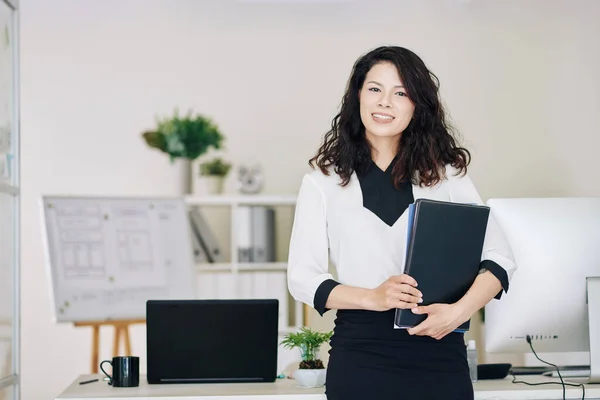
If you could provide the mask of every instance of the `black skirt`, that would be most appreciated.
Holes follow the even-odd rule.
[[[328,400],[377,400],[381,399],[408,400],[472,400],[474,396],[468,366],[463,333],[451,333],[439,341],[427,336],[411,336],[403,329],[393,329],[394,310],[379,312],[356,310],[337,310],[334,333],[331,339],[325,391]]]

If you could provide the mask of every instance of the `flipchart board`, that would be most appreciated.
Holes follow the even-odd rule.
[[[145,319],[146,311],[146,301],[150,299],[180,299],[195,298],[196,294],[193,255],[186,205],[182,198],[131,198],[43,196],[41,200],[46,264],[50,282],[52,303],[56,322],[112,321],[116,320]]]

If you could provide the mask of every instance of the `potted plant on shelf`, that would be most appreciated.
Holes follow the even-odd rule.
[[[191,162],[211,149],[222,149],[224,137],[217,126],[209,117],[199,114],[194,114],[190,111],[184,116],[180,116],[176,108],[173,116],[168,118],[157,118],[157,125],[154,130],[142,132],[142,136],[148,146],[167,154],[172,164],[178,161],[182,169],[182,191],[186,194],[191,193],[192,179]]]
[[[200,164],[200,174],[205,182],[208,194],[221,194],[223,190],[224,181],[231,168],[231,164],[219,158],[215,158]]]
[[[288,349],[298,348],[300,350],[301,360],[299,367],[294,373],[294,377],[297,381],[299,386],[304,387],[321,387],[325,385],[326,372],[326,368],[323,363],[319,358],[319,352],[322,344],[328,342],[334,332],[329,332],[323,333],[314,331],[307,327],[301,327],[299,331],[295,333],[290,333],[285,336],[282,345]]]

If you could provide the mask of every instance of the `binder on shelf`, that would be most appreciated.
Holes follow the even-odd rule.
[[[191,221],[190,222],[189,231],[192,245],[194,261],[197,264],[201,264],[210,262],[203,247],[197,235],[195,233]]]
[[[237,228],[238,262],[252,262],[259,263],[274,262],[276,257],[275,252],[275,211],[273,208],[264,206],[240,206],[237,210]]]
[[[238,253],[238,262],[245,263],[251,262],[252,258],[252,232],[251,228],[252,224],[252,219],[251,206],[239,206],[236,210],[236,223],[237,229],[236,229]]]
[[[438,303],[450,304],[459,300],[467,291],[473,283],[479,271],[485,237],[490,210],[488,206],[441,201],[426,199],[418,199],[409,206],[406,262],[404,273],[413,277],[417,282],[418,288],[423,294],[423,305]],[[395,309],[395,328],[400,329],[410,328],[421,323],[428,315],[416,315],[409,309]],[[461,333],[470,329],[470,319],[457,328]]]
[[[196,251],[196,243],[201,247],[207,260],[212,263],[225,261],[223,252],[222,252],[217,240],[211,229],[199,210],[195,207],[188,210],[189,217],[194,238],[192,242]],[[200,256],[195,259],[198,259]]]
[[[275,255],[275,213],[273,208],[262,206],[254,206],[251,211],[252,233],[252,255],[251,262],[275,262]]]

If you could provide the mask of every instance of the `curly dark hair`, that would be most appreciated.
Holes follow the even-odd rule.
[[[316,164],[324,174],[329,175],[329,166],[342,178],[341,186],[347,186],[353,171],[365,169],[371,162],[371,147],[365,135],[365,129],[360,116],[359,91],[362,87],[367,74],[374,65],[383,62],[390,62],[396,67],[407,91],[408,96],[415,106],[413,118],[400,137],[396,162],[391,170],[394,183],[398,188],[400,183],[409,180],[415,184],[433,186],[445,177],[445,166],[449,164],[456,168],[459,173],[466,173],[471,156],[468,150],[458,146],[454,131],[446,121],[445,111],[439,98],[439,80],[416,54],[406,48],[395,46],[383,46],[372,50],[359,58],[354,65],[341,105],[341,110],[332,120],[331,129],[325,134],[323,142],[315,156],[309,160],[309,165],[314,168]]]

